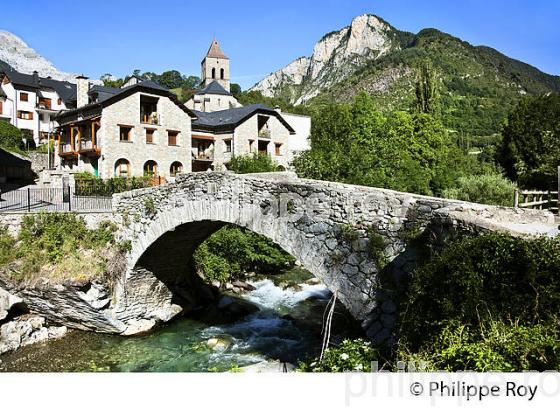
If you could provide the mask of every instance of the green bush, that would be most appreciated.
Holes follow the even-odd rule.
[[[268,273],[277,271],[294,262],[294,258],[285,252],[268,239],[249,231],[234,227],[226,226],[215,233],[199,246],[194,255],[194,259],[197,269],[203,273],[207,281],[218,281],[223,282],[239,278],[246,272]]]
[[[31,280],[39,276],[48,277],[52,279],[82,279],[103,273],[105,260],[103,255],[100,251],[114,244],[114,234],[117,228],[115,224],[108,222],[102,222],[98,228],[92,230],[88,229],[84,220],[72,213],[44,213],[36,215],[28,215],[23,218],[20,232],[17,241],[8,234],[5,229],[0,232],[0,268],[7,263],[14,262],[17,266],[9,272],[11,278],[17,281]]]
[[[475,175],[460,177],[457,183],[457,187],[444,190],[443,197],[484,204],[506,206],[513,207],[514,192],[517,186],[506,178],[498,174],[489,174],[485,175]]]
[[[0,147],[10,150],[11,149],[20,149],[22,145],[22,134],[21,130],[16,127],[5,121],[0,121]]]
[[[481,236],[463,238],[448,245],[430,261],[414,272],[408,290],[402,297],[402,316],[400,320],[401,335],[414,347],[421,345],[427,336],[439,332],[444,322],[455,320],[467,326],[478,326],[489,318],[514,322],[518,321],[525,325],[537,324],[550,319],[557,314],[560,303],[560,239],[538,238],[534,239],[518,238],[498,233]]]
[[[104,180],[87,172],[75,173],[75,177],[76,195],[89,196],[109,196],[114,193],[118,193],[136,189],[145,188],[151,186],[152,178],[148,176],[140,177],[116,177]]]
[[[9,234],[7,229],[1,226],[0,227],[0,266],[2,266],[13,258],[13,254],[15,243],[15,239]]]
[[[238,156],[234,156],[229,163],[225,164],[227,168],[232,171],[239,174],[269,172],[275,172],[279,170],[278,166],[270,156],[265,154],[255,153],[251,154]]]
[[[560,370],[560,331],[556,320],[549,323],[525,326],[514,323],[505,323],[501,321],[491,320],[479,327],[472,327],[453,321],[449,323],[431,340],[422,347],[419,352],[411,354],[401,346],[397,355],[400,361],[411,362],[427,371],[476,371],[480,372],[497,371],[507,372],[514,371],[518,372],[531,370],[535,371]]]
[[[322,360],[316,359],[299,363],[298,370],[305,372],[371,372],[371,365],[373,361],[379,360],[379,352],[371,346],[371,342],[360,339],[355,340],[344,340],[338,347],[330,347],[325,350]]]

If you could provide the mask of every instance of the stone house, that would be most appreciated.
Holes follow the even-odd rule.
[[[59,123],[57,144],[58,152],[57,166],[61,171],[88,172],[105,179],[117,176],[142,176],[147,174],[172,179],[178,172],[191,172],[191,123],[195,116],[191,111],[178,101],[176,96],[168,90],[149,80],[138,81],[119,89],[97,86],[90,88],[87,79],[83,77],[78,79],[77,90],[78,108],[59,113],[56,119]]]
[[[33,137],[33,142],[37,145],[48,142],[49,135],[58,125],[54,119],[55,115],[62,110],[76,108],[76,85],[65,81],[60,81],[49,78],[39,77],[37,71],[30,75],[12,71],[0,72],[0,120],[7,121],[18,128],[25,130]]]

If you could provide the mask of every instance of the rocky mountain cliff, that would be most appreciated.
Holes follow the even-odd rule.
[[[52,77],[53,79],[64,80],[74,82],[77,74],[63,72],[58,70],[51,62],[47,60],[30,47],[19,37],[7,31],[0,31],[0,69],[11,68],[22,73],[31,74],[36,71],[43,77]]]
[[[442,116],[446,126],[456,131],[479,135],[488,135],[497,131],[501,122],[507,113],[522,95],[552,92],[560,92],[560,77],[546,74],[527,64],[510,58],[489,47],[475,46],[435,29],[425,29],[416,34],[399,31],[380,18],[372,15],[363,15],[354,18],[350,26],[324,36],[315,46],[311,57],[301,57],[282,69],[266,77],[252,88],[268,97],[276,97],[293,104],[349,101],[360,92],[364,91],[374,96],[382,110],[409,109],[414,101],[418,66],[430,61],[440,81]]]
[[[255,85],[251,90],[259,91],[264,95],[270,97],[285,97],[297,104],[304,102],[319,94],[320,90],[328,87],[346,78],[357,69],[369,61],[374,60],[393,51],[402,48],[399,39],[403,34],[375,15],[362,15],[353,19],[351,25],[340,30],[329,33],[316,43],[311,58],[303,57],[299,58],[282,69],[271,74]]]

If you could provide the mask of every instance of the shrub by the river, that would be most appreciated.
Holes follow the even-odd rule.
[[[79,280],[91,278],[103,274],[110,252],[110,248],[114,243],[114,233],[117,227],[111,222],[102,222],[97,229],[88,229],[84,220],[72,213],[45,213],[37,215],[28,215],[23,218],[20,232],[17,239],[12,238],[4,231],[0,233],[0,270],[9,263],[10,265],[6,272],[14,281],[30,281],[38,277],[45,277],[56,281],[70,279]],[[11,245],[11,250],[6,249]]]
[[[412,354],[404,347],[399,350],[398,359],[407,363],[411,363],[418,369],[429,371],[471,371],[486,372],[490,371],[513,372],[518,372],[526,370],[543,371],[548,370],[560,370],[560,333],[558,323],[555,319],[546,324],[528,325],[523,325],[495,320],[490,320],[478,326],[468,326],[455,321],[449,323],[417,352]]]
[[[447,244],[414,272],[407,285],[395,290],[400,312],[394,335],[398,341],[390,353],[384,350],[384,365],[396,370],[398,361],[414,364],[415,368],[433,371],[487,371],[560,370],[560,323],[558,308],[560,304],[560,239],[541,238],[527,239],[496,233],[482,236],[460,238]],[[299,367],[304,371],[345,371],[358,370],[344,365],[347,356],[341,357],[342,349],[335,348],[320,362],[316,359],[313,366],[308,362]],[[356,362],[364,362],[372,356],[355,348]],[[354,346],[357,342],[346,341],[341,347]]]
[[[380,358],[377,350],[371,346],[371,342],[360,339],[355,340],[344,340],[339,346],[327,348],[321,361],[317,359],[300,363],[298,369],[304,372],[350,372],[354,371],[365,372],[370,372],[372,363]]]
[[[194,260],[197,268],[209,282],[218,281],[222,283],[240,278],[246,272],[267,273],[275,272],[294,262],[294,258],[285,252],[268,239],[249,231],[234,227],[226,226],[215,233],[199,246],[194,255]]]

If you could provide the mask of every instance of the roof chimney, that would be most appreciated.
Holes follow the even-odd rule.
[[[89,102],[88,92],[89,90],[89,84],[88,77],[83,75],[79,75],[81,76],[76,77],[77,83],[77,108],[87,105]]]
[[[33,83],[38,86],[39,80],[38,72],[37,71],[33,71],[32,75],[33,79]]]

